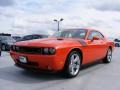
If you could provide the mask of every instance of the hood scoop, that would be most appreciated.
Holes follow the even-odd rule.
[[[57,40],[65,40],[62,38],[57,38]]]

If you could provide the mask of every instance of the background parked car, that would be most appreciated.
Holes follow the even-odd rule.
[[[115,44],[116,47],[120,47],[120,38],[118,38],[114,40]]]
[[[21,38],[19,41],[23,41],[30,40],[43,38],[47,38],[49,36],[45,35],[33,34],[35,35],[27,35]]]
[[[12,36],[13,39],[17,41],[18,41],[22,38],[19,36]]]
[[[10,36],[0,36],[1,42],[1,48],[3,51],[10,50],[11,45],[13,45],[13,43],[17,42]]]
[[[0,40],[0,57],[1,55],[1,38]]]

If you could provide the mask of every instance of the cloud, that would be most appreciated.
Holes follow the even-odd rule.
[[[57,23],[52,20],[57,19],[64,18],[64,21],[60,23],[60,27],[61,29],[68,28],[80,28],[82,27],[99,29],[100,30],[109,36],[115,36],[118,34],[119,30],[120,5],[120,1],[118,0],[74,0],[13,0],[1,0],[4,1],[1,3],[0,4],[1,8],[0,9],[0,17],[1,15],[0,21],[3,20],[5,25],[2,24],[2,26],[0,25],[0,27],[4,27],[3,26],[8,25],[9,28],[3,28],[2,32],[3,31],[13,33],[21,34],[38,33],[50,34],[57,30]],[[3,7],[5,6],[10,6],[8,7]],[[2,4],[4,3],[3,2],[6,3],[7,4]],[[4,20],[2,19],[4,16]],[[5,22],[6,19],[7,24]]]
[[[120,11],[120,0],[102,0],[102,1],[98,3],[96,5],[92,5],[97,9],[103,11]]]
[[[3,7],[10,6],[14,5],[14,1],[12,0],[0,0],[0,6]]]
[[[75,2],[74,1],[73,6],[77,6],[76,5],[80,7],[82,6],[82,7],[86,8],[90,9],[88,8],[92,8],[102,11],[120,11],[120,0],[74,0]],[[77,2],[76,4],[74,3]]]

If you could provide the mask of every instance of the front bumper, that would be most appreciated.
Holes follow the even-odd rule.
[[[45,55],[31,54],[23,54],[11,51],[10,50],[10,54],[14,61],[16,66],[23,68],[36,69],[43,70],[58,71],[62,70],[64,66],[64,60],[60,60],[62,59],[55,55]],[[27,61],[28,61],[26,64],[19,62],[19,56],[23,56],[27,57]]]

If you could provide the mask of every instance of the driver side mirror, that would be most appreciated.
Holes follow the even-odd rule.
[[[92,40],[92,41],[97,40],[101,39],[100,38],[96,36],[94,36]]]

